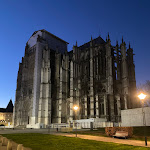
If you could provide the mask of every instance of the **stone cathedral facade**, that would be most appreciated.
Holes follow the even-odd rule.
[[[135,97],[136,90],[135,69],[133,58],[133,49],[131,48],[126,49],[126,45],[122,38],[121,45],[112,46],[109,36],[109,34],[105,41],[100,37],[93,39],[81,46],[75,45],[72,51],[67,52],[67,42],[44,30],[38,30],[40,31],[35,31],[28,41],[25,48],[25,53],[19,66],[17,81],[16,96],[13,119],[14,121],[14,126],[24,125],[30,127],[39,127],[42,123],[46,128],[49,124],[56,123],[67,123],[72,122],[75,118],[73,107],[74,105],[78,105],[79,107],[77,119],[100,118],[105,118],[107,121],[120,122],[121,110],[138,107]]]

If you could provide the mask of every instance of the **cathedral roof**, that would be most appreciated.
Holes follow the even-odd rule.
[[[98,37],[97,38],[92,40],[92,41],[94,45],[97,44],[104,44],[105,42],[100,36]],[[91,41],[88,42],[78,47],[81,49],[81,50],[87,48],[91,47],[90,46],[90,43]]]
[[[44,29],[36,31],[31,35],[33,36],[34,35],[39,31],[44,32],[48,34],[61,41],[67,44],[69,44],[69,43],[65,41],[60,38],[49,32]]]

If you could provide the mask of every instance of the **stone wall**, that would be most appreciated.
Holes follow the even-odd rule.
[[[122,120],[121,126],[123,127],[138,126],[143,126],[143,117],[142,108],[135,108],[137,109],[133,109],[121,110],[121,122]],[[147,107],[143,108],[143,109],[145,113],[146,122],[146,126],[150,126],[150,107]]]

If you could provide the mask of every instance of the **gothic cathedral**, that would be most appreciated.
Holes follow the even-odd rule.
[[[25,48],[25,54],[19,66],[17,81],[16,95],[13,120],[14,120],[14,126],[24,125],[31,127],[39,127],[42,123],[46,128],[49,124],[58,123],[67,123],[72,122],[75,118],[73,107],[75,105],[79,105],[78,118],[76,119],[100,118],[104,118],[108,121],[119,122],[121,118],[121,110],[139,107],[135,97],[136,91],[135,68],[133,57],[133,50],[130,46],[126,51],[126,45],[122,38],[122,44],[116,43],[116,46],[112,46],[109,36],[109,34],[105,42],[100,36],[95,39],[92,39],[83,45],[79,46],[75,44],[72,51],[67,52],[67,42],[52,34],[45,30],[38,30],[40,31],[35,31],[28,41]]]

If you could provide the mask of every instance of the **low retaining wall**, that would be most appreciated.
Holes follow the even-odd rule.
[[[33,150],[30,148],[25,147],[21,144],[18,144],[11,140],[7,139],[7,138],[0,135],[0,149],[1,147],[4,148],[4,147],[8,149],[6,150],[13,150],[11,149],[16,150]]]
[[[132,126],[130,127],[139,126],[144,126],[143,119],[143,117],[142,108],[137,108],[133,109],[121,110],[121,118],[122,122],[121,126],[125,127],[129,127]],[[146,126],[150,126],[150,107],[144,107],[143,109],[145,114],[146,124]]]

